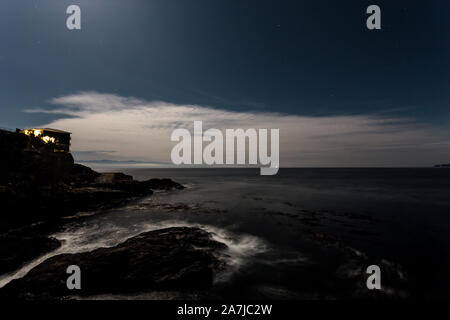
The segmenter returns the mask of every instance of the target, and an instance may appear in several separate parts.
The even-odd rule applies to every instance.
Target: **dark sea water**
[[[449,297],[450,272],[450,170],[433,168],[384,169],[281,169],[277,176],[259,176],[259,169],[116,169],[141,180],[152,178],[170,178],[185,185],[187,189],[180,191],[158,192],[151,196],[112,210],[84,218],[77,222],[68,224],[65,230],[55,236],[66,242],[58,252],[78,252],[117,244],[144,231],[175,225],[196,225],[214,233],[217,240],[224,242],[230,247],[227,259],[228,269],[220,274],[213,289],[207,292],[148,293],[129,298],[259,298],[278,299],[331,298],[350,297],[358,297],[359,292],[367,289],[361,279],[365,277],[365,270],[369,264],[380,264],[387,295],[397,297],[404,291],[408,297]],[[390,277],[383,277],[383,269],[402,279],[388,283]],[[341,286],[341,278],[352,278],[356,286]]]

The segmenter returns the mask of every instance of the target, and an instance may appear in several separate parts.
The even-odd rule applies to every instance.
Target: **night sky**
[[[449,144],[448,136],[450,119],[450,1],[320,1],[146,0],[87,0],[83,1],[49,0],[2,0],[0,4],[0,127],[10,128],[48,125],[57,120],[80,116],[80,114],[27,112],[23,110],[51,110],[59,107],[53,99],[86,92],[113,95],[119,97],[134,97],[148,103],[159,101],[176,105],[196,105],[214,109],[236,112],[279,113],[284,115],[316,118],[348,116],[405,119],[434,133],[424,143],[438,143],[439,157],[417,161],[418,165],[447,160]],[[66,27],[66,8],[72,4],[80,5],[82,12],[82,30],[69,31]],[[366,7],[371,4],[380,5],[382,15],[382,30],[366,29]],[[88,153],[98,151],[75,142],[76,151]],[[124,153],[121,158],[141,156]],[[400,159],[386,164],[402,164]],[[340,158],[334,155],[327,164]],[[383,164],[381,160],[373,164]]]

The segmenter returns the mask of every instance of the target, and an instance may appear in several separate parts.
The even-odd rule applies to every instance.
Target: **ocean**
[[[216,240],[226,243],[229,249],[226,257],[227,269],[217,275],[213,289],[201,292],[149,292],[130,296],[101,296],[92,298],[192,299],[203,298],[324,299],[365,297],[366,268],[373,263],[381,267],[383,292],[387,298],[408,297],[440,298],[448,297],[450,260],[450,170],[434,168],[312,169],[281,169],[276,176],[259,176],[259,169],[147,169],[125,168],[105,171],[121,171],[139,180],[154,178],[170,178],[186,186],[185,190],[158,192],[149,197],[137,200],[120,207],[97,213],[80,213],[81,219],[67,224],[55,237],[65,242],[60,249],[35,261],[18,272],[14,277],[19,277],[41,261],[55,254],[88,251],[96,248],[113,246],[142,232],[170,226],[199,226],[213,233]]]

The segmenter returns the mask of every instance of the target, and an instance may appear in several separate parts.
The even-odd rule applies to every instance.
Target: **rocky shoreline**
[[[145,181],[136,181],[131,176],[120,173],[99,173],[87,167],[75,163],[71,153],[58,153],[50,151],[41,139],[14,132],[0,131],[0,198],[3,208],[0,218],[0,276],[18,269],[26,263],[56,249],[61,245],[59,241],[48,236],[60,229],[63,221],[67,224],[79,212],[96,211],[118,206],[137,198],[151,195],[154,190],[182,190],[184,186],[169,179],[152,179]],[[57,298],[67,295],[65,283],[61,286],[62,278],[67,278],[66,267],[71,264],[80,264],[89,280],[82,294],[106,293],[114,289],[108,285],[108,279],[123,291],[134,291],[140,289],[157,288],[192,287],[209,285],[212,281],[212,270],[218,268],[220,264],[215,255],[226,246],[213,240],[208,232],[195,228],[171,228],[147,233],[137,236],[114,248],[100,249],[91,252],[72,255],[60,255],[52,258],[33,269],[24,279],[15,280],[0,291],[0,295],[23,298],[32,296],[38,298],[48,297]]]
[[[79,296],[88,296],[100,294],[129,293],[136,293],[151,290],[190,290],[207,288],[212,285],[215,273],[225,266],[219,256],[227,249],[225,245],[212,239],[211,234],[199,228],[174,227],[144,233],[130,239],[112,248],[102,248],[89,252],[74,254],[63,254],[52,257],[31,270],[24,278],[14,280],[5,286],[0,292],[0,297],[6,299],[64,299]],[[67,275],[66,270],[69,265],[78,265],[82,271],[81,290],[69,290],[66,285]]]

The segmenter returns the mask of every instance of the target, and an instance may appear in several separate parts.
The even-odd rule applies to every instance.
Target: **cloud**
[[[442,162],[448,162],[450,158],[449,144],[450,134],[445,130],[404,118],[385,117],[378,115],[361,115],[314,117],[283,114],[272,112],[239,112],[194,105],[180,105],[157,101],[151,102],[135,98],[95,92],[82,92],[51,99],[56,108],[47,110],[37,109],[26,110],[26,112],[51,113],[61,115],[60,119],[50,122],[46,126],[67,130],[73,132],[72,149],[79,154],[97,155],[99,160],[104,160],[105,150],[115,150],[108,153],[109,159],[120,161],[132,159],[138,161],[157,163],[170,163],[170,152],[175,143],[170,141],[171,132],[177,128],[186,128],[192,130],[194,120],[202,120],[204,130],[211,128],[223,129],[228,128],[280,128],[280,166],[287,166],[426,166]],[[96,160],[94,156],[89,160]]]

